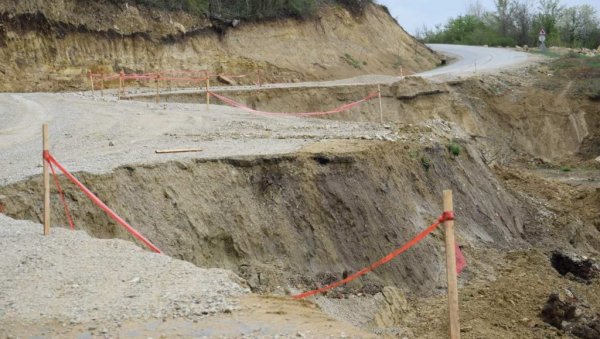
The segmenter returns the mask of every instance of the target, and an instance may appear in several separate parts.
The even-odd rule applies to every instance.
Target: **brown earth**
[[[161,70],[206,70],[231,74],[250,74],[242,83],[256,82],[256,72],[259,68],[263,81],[278,82],[335,79],[374,73],[399,75],[401,65],[406,73],[429,69],[440,63],[440,57],[406,33],[382,6],[370,5],[363,15],[355,16],[341,7],[324,8],[315,19],[300,21],[292,19],[259,23],[244,23],[221,34],[208,19],[179,12],[167,12],[149,8],[128,5],[118,6],[107,2],[53,1],[28,0],[24,1],[3,1],[0,5],[0,58],[6,61],[0,67],[0,91],[46,91],[82,89],[88,86],[87,71],[110,73],[122,70],[140,73]]]
[[[597,103],[577,93],[578,80],[557,76],[548,81],[552,66],[544,64],[511,73],[485,76],[443,84],[429,84],[416,78],[383,88],[384,121],[404,136],[400,141],[340,140],[316,143],[295,154],[240,158],[212,159],[118,168],[108,175],[77,174],[83,181],[169,254],[201,265],[229,268],[243,276],[255,291],[269,291],[283,294],[317,286],[326,280],[340,277],[344,271],[359,270],[404,242],[440,215],[440,190],[451,187],[455,192],[458,239],[470,264],[460,277],[461,314],[464,338],[523,338],[556,337],[564,335],[540,320],[539,313],[549,294],[568,289],[596,312],[600,311],[598,280],[588,285],[560,276],[550,265],[549,252],[560,248],[594,257],[600,253],[600,204],[598,164],[592,160],[600,154],[600,109]],[[381,335],[437,338],[446,335],[442,233],[437,231],[422,244],[339,293],[330,293],[338,310],[355,311],[362,305],[351,296],[374,293],[378,309],[363,326]],[[266,91],[259,94],[232,94],[253,107],[265,110],[303,111],[332,106],[371,92],[367,87]],[[0,188],[6,215],[39,221],[42,209],[37,197],[41,189],[39,177]],[[67,195],[78,225],[97,237],[128,237],[73,189],[67,187]],[[364,108],[340,115],[333,119],[379,121],[377,102],[372,102]],[[289,67],[308,79],[318,78],[319,71],[294,60],[298,66]],[[328,74],[353,75],[355,71],[346,66],[331,66]],[[451,141],[460,145],[461,153],[455,157],[446,148]],[[253,37],[261,34],[262,25],[249,25]],[[57,215],[57,223],[66,224],[64,217]],[[285,34],[272,39],[287,42]],[[62,208],[55,198],[52,210]],[[391,285],[399,287],[399,291],[388,292]],[[370,61],[366,67],[380,67]]]
[[[168,318],[149,321],[132,320],[123,322],[117,326],[94,323],[65,326],[61,323],[31,324],[8,324],[0,333],[10,333],[14,336],[30,337],[35,336],[68,337],[80,337],[84,336],[97,337],[105,336],[131,338],[147,338],[151,337],[164,338],[214,337],[225,338],[254,337],[276,337],[291,338],[295,337],[314,338],[377,338],[375,334],[357,328],[328,316],[321,311],[316,304],[306,301],[295,301],[285,297],[249,295],[239,299],[239,309],[234,310],[229,313],[216,315],[199,319],[172,319]]]
[[[464,338],[495,337],[534,338],[562,336],[560,331],[542,322],[538,315],[549,294],[568,289],[587,303],[592,311],[600,309],[597,281],[588,286],[561,276],[550,266],[549,252],[558,248],[594,256],[600,254],[599,233],[600,202],[598,169],[579,147],[589,136],[576,135],[577,126],[594,125],[599,117],[596,106],[580,97],[565,95],[562,103],[549,107],[552,112],[519,119],[524,107],[537,108],[540,98],[531,96],[530,86],[536,85],[535,68],[523,72],[530,76],[517,83],[513,74],[434,85],[415,79],[384,88],[385,120],[403,136],[398,142],[340,140],[317,143],[294,155],[206,160],[120,168],[107,175],[79,174],[94,190],[170,254],[203,266],[227,267],[242,275],[255,290],[287,294],[340,278],[343,271],[355,271],[394,249],[429,223],[440,213],[440,190],[448,186],[456,191],[458,236],[469,265],[460,278],[461,315]],[[352,314],[362,314],[359,325],[383,336],[438,337],[446,334],[442,234],[437,231],[422,244],[354,284],[329,294],[333,301],[319,302],[326,312],[355,324]],[[293,98],[295,110],[311,109],[314,99],[330,107],[369,91],[368,86],[335,89],[277,90],[251,94],[231,94],[262,110],[283,110],[286,96]],[[40,204],[36,203],[39,178],[0,188],[8,214],[18,218],[40,220]],[[66,188],[78,224],[97,237],[127,237],[75,191]],[[369,106],[336,117],[345,120],[378,120],[376,102]],[[536,133],[572,141],[556,150],[555,143],[535,141],[536,148],[531,146]],[[361,313],[362,301],[353,296],[374,293],[374,313]],[[541,90],[540,95],[550,101],[566,89],[562,87]],[[460,144],[462,152],[456,158],[445,148],[451,140]],[[520,136],[498,143],[506,128]],[[390,286],[401,287],[390,298],[379,297]],[[438,118],[455,121],[470,133],[460,131]],[[568,119],[573,111],[580,112],[581,120]],[[568,172],[560,169],[561,162],[573,166]],[[559,119],[547,118],[560,109]],[[57,199],[52,209],[60,210]]]
[[[112,206],[169,255],[192,262],[203,267],[219,267],[233,270],[249,281],[251,287],[258,291],[272,291],[291,288],[313,288],[323,273],[340,278],[344,271],[357,271],[401,245],[438,218],[441,213],[441,190],[453,188],[462,224],[458,237],[463,243],[482,242],[498,247],[521,247],[522,212],[509,206],[518,205],[517,200],[507,195],[470,145],[465,142],[463,154],[454,158],[438,140],[418,145],[413,143],[332,141],[313,145],[300,154],[282,156],[204,160],[120,168],[108,175],[80,174],[80,178],[104,201],[110,201]],[[375,285],[375,293],[386,285],[395,284],[419,294],[429,292],[443,282],[442,238],[439,232],[422,244],[398,259],[394,264],[380,269],[351,288],[359,290]],[[66,194],[78,225],[97,237],[130,237],[104,216],[75,189],[66,187]],[[41,220],[41,207],[38,202],[39,178],[1,188],[8,215],[20,219]],[[56,223],[67,224],[63,216],[57,216]],[[53,208],[60,208],[59,201],[55,199]],[[428,170],[423,164],[427,158]]]

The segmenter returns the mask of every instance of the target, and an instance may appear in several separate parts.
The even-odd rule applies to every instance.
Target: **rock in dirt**
[[[568,324],[576,319],[578,313],[577,302],[575,298],[569,298],[562,294],[552,293],[543,308],[541,314],[542,319],[547,323],[559,329],[564,329]]]
[[[596,262],[588,258],[572,254],[559,251],[554,251],[551,255],[551,265],[563,276],[571,274],[578,279],[588,282],[597,277],[600,272],[600,268]]]
[[[552,293],[541,311],[541,317],[543,321],[553,326],[579,338],[588,339],[595,339],[600,338],[600,314],[586,314],[581,306],[582,302],[577,297],[570,297],[564,294],[556,293]]]

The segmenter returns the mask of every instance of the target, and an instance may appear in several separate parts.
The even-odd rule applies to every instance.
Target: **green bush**
[[[458,156],[460,154],[461,150],[461,148],[459,144],[453,142],[448,145],[448,149],[454,156]]]
[[[570,172],[572,169],[568,166],[563,166],[559,169],[563,172]]]

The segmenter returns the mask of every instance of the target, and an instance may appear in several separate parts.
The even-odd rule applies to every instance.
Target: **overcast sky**
[[[391,13],[405,29],[411,34],[415,34],[416,30],[424,25],[432,29],[438,23],[445,24],[450,17],[455,17],[465,13],[468,6],[473,0],[377,0],[378,3],[385,5],[389,8]],[[594,6],[600,14],[600,0],[562,0],[561,4],[569,6],[583,4],[588,4]],[[490,10],[494,8],[494,0],[481,0],[481,3]],[[534,8],[538,0],[532,0]]]

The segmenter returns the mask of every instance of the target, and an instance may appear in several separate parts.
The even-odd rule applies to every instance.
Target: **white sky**
[[[388,7],[391,13],[405,29],[411,34],[415,34],[416,30],[424,25],[432,29],[437,24],[445,24],[450,17],[454,17],[466,13],[467,6],[474,1],[468,0],[377,0],[377,2]],[[570,6],[582,4],[586,4],[594,6],[600,15],[600,0],[561,0],[562,5]],[[494,0],[481,0],[481,2],[487,9],[492,10],[494,7]],[[531,0],[533,8],[536,8],[537,0]]]

